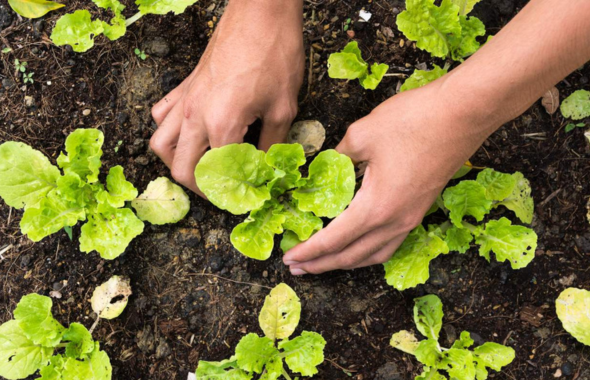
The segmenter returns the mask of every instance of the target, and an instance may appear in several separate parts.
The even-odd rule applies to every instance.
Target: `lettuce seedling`
[[[387,64],[381,64],[373,63],[369,71],[369,64],[363,60],[361,52],[356,41],[352,41],[346,45],[342,51],[330,55],[328,61],[328,74],[330,78],[337,79],[344,79],[351,80],[358,79],[362,87],[366,89],[374,90],[382,80],[389,68]]]
[[[436,6],[433,0],[406,0],[406,10],[398,15],[396,22],[399,30],[410,40],[415,41],[418,48],[428,51],[432,56],[442,58],[451,58],[457,61],[461,61],[476,52],[480,47],[477,37],[484,36],[486,32],[485,26],[478,18],[468,15],[479,0],[443,0],[440,6]]]
[[[89,380],[110,380],[112,376],[112,369],[108,355],[100,349],[100,344],[92,339],[92,329],[88,330],[85,326],[79,323],[71,323],[67,329],[59,323],[52,315],[52,298],[35,294],[30,294],[21,298],[14,312],[14,319],[0,325],[0,376],[9,380],[26,378],[39,370],[41,376],[38,380],[70,379]]]
[[[255,374],[262,374],[258,379],[275,380],[282,376],[287,380],[292,380],[284,365],[284,361],[291,371],[306,376],[312,376],[318,373],[317,367],[324,361],[324,349],[326,342],[320,334],[313,332],[303,331],[300,336],[289,339],[299,324],[301,309],[301,303],[295,292],[288,285],[281,283],[273,289],[266,298],[259,315],[259,324],[265,336],[261,337],[255,333],[248,334],[242,338],[236,347],[234,356],[229,359],[218,362],[199,361],[196,376],[197,380],[222,379],[251,380]]]
[[[275,144],[266,153],[249,144],[233,144],[218,148],[212,149],[205,154],[195,169],[195,177],[198,186],[213,204],[236,215],[251,212],[246,221],[236,226],[231,233],[231,240],[234,247],[244,255],[259,260],[269,259],[274,246],[274,236],[285,232],[281,246],[285,251],[302,241],[307,240],[324,226],[320,217],[334,218],[342,212],[350,202],[354,194],[355,182],[354,167],[350,158],[333,150],[322,151],[310,164],[308,178],[302,178],[299,168],[306,162],[303,147],[299,144]]]
[[[428,339],[419,341],[413,333],[403,330],[393,335],[390,342],[393,347],[416,357],[416,359],[424,365],[423,373],[415,378],[415,380],[444,380],[448,378],[441,371],[445,371],[451,379],[460,380],[484,380],[488,378],[488,369],[499,371],[514,360],[515,352],[512,348],[496,343],[488,342],[471,350],[469,348],[475,344],[468,331],[464,331],[460,334],[460,338],[454,342],[450,349],[441,347],[438,341],[443,319],[443,306],[441,300],[436,295],[429,295],[415,299],[414,320],[419,332]]]
[[[25,210],[20,223],[21,232],[36,242],[66,227],[71,227],[82,221],[88,220],[81,228],[80,251],[89,253],[95,249],[104,259],[114,259],[124,252],[130,241],[143,232],[145,220],[155,224],[179,222],[188,212],[190,207],[188,196],[179,186],[173,184],[166,178],[160,178],[149,184],[146,192],[138,197],[138,191],[125,177],[122,166],[111,167],[106,178],[106,186],[98,182],[104,137],[101,131],[93,129],[78,129],[69,135],[66,141],[66,153],[61,153],[56,161],[63,174],[40,152],[23,143],[10,141],[0,145],[0,196],[9,206]],[[127,201],[133,201],[132,206],[136,209],[137,215],[129,208],[125,208]]]
[[[556,307],[557,315],[562,323],[565,330],[581,343],[590,346],[590,291],[574,288],[566,288],[560,295],[556,301]]]
[[[562,102],[560,108],[562,115],[566,118],[570,118],[573,120],[581,120],[585,118],[590,117],[590,91],[582,90],[578,90],[573,93]]]
[[[457,185],[446,189],[434,205],[433,211],[440,207],[448,216],[450,220],[439,225],[429,225],[426,230],[421,224],[411,232],[389,261],[384,264],[386,283],[401,291],[425,283],[429,277],[429,266],[431,261],[440,255],[455,251],[465,254],[474,240],[479,246],[479,254],[490,262],[490,252],[494,251],[497,261],[508,261],[513,269],[525,268],[534,259],[537,243],[537,234],[530,228],[514,224],[506,217],[475,225],[464,220],[468,215],[480,223],[493,208],[503,206],[512,211],[521,222],[528,224],[532,222],[534,206],[529,183],[520,172],[509,174],[501,173],[488,168],[479,173],[476,180],[463,180]]]
[[[188,6],[193,5],[198,0],[136,0],[139,10],[136,14],[128,19],[124,17],[122,13],[126,7],[117,0],[91,0],[99,7],[111,11],[114,15],[109,22],[98,20],[93,20],[89,11],[85,10],[78,10],[73,13],[64,15],[58,20],[54,29],[51,35],[51,39],[57,46],[70,45],[75,52],[84,52],[92,48],[96,37],[103,34],[111,41],[116,40],[125,35],[128,27],[142,17],[149,14],[154,14],[163,15],[173,11],[177,15],[184,12]]]

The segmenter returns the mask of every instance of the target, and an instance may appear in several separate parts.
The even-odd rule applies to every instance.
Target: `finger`
[[[167,117],[169,113],[178,103],[184,92],[185,83],[187,82],[188,78],[182,82],[182,83],[169,93],[157,103],[152,107],[151,113],[154,120],[159,127],[162,123]]]
[[[306,242],[298,245],[287,252],[283,259],[285,265],[292,265],[298,263],[302,263],[317,259],[323,256],[338,253],[365,234],[377,227],[370,219],[370,212],[362,205],[371,204],[364,199],[363,189],[361,189],[349,207],[325,228],[321,230]]]
[[[291,273],[295,275],[299,274],[310,273],[317,274],[339,269],[353,269],[368,259],[374,254],[379,251],[391,241],[392,237],[391,226],[387,225],[370,232],[362,236],[356,240],[350,245],[340,252],[327,255],[307,262],[295,264],[290,267]]]
[[[172,176],[176,181],[198,194],[202,195],[197,186],[194,175],[195,167],[208,148],[208,142],[205,128],[199,125],[196,125],[187,119],[184,119],[181,129],[180,137],[174,153],[174,157],[171,169]]]
[[[285,143],[293,118],[287,115],[275,118],[270,117],[263,119],[263,123],[258,146],[259,149],[266,151],[274,144],[281,143]]]
[[[361,162],[366,162],[370,161],[371,155],[371,150],[366,147],[364,143],[366,141],[371,141],[372,137],[365,134],[370,133],[369,129],[362,129],[362,125],[357,123],[349,127],[344,137],[337,147],[335,148],[339,153],[344,154],[350,157],[355,165]]]
[[[238,118],[231,119],[231,116],[224,119],[226,120],[232,120],[218,123],[211,123],[207,125],[207,129],[209,132],[209,140],[211,148],[215,148],[234,143],[241,143],[247,131],[249,125],[255,121],[255,117],[251,122],[246,121],[246,119]]]
[[[403,242],[407,236],[406,234],[405,236],[401,236],[391,241],[378,251],[363,261],[357,264],[355,267],[350,269],[355,269],[384,263],[388,261],[395,253],[395,252]]]
[[[166,118],[160,125],[150,140],[150,147],[159,158],[171,169],[176,147],[178,142],[182,124],[184,118],[183,113],[182,104],[178,103],[168,114]]]

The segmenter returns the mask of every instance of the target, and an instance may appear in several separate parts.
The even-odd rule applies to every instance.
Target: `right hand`
[[[194,176],[195,166],[208,149],[242,141],[248,127],[257,119],[261,119],[263,125],[258,148],[265,150],[275,143],[283,142],[297,111],[297,96],[303,80],[305,59],[302,31],[302,0],[279,1],[273,0],[232,0],[227,7],[197,67],[181,84],[152,108],[152,115],[158,127],[151,139],[150,146],[169,168],[174,179],[200,195]]]

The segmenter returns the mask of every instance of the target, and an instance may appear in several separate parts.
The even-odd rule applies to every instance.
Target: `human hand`
[[[341,153],[348,155],[356,162],[367,162],[367,166],[362,185],[349,207],[325,228],[317,233],[309,240],[288,251],[284,257],[284,262],[295,276],[307,273],[317,274],[336,269],[351,269],[383,263],[391,257],[410,231],[417,226],[451,177],[475,151],[487,136],[487,132],[473,127],[471,121],[459,107],[445,104],[441,82],[437,81],[425,87],[397,95],[380,105],[369,115],[350,126],[344,138],[336,149]]]
[[[283,141],[297,112],[297,95],[303,80],[305,54],[303,48],[302,25],[302,1],[277,2],[273,0],[231,0],[196,69],[175,89],[153,107],[152,114],[158,128],[151,139],[150,146],[171,170],[172,176],[178,182],[201,195],[195,183],[194,172],[195,166],[209,147],[217,147],[242,141],[249,125],[261,118],[263,125],[258,148],[266,150],[273,144]]]

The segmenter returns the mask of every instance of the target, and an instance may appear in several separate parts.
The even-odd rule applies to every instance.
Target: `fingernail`
[[[287,260],[285,262],[284,260],[284,264],[287,266],[289,266],[293,265],[298,264],[298,262],[291,260]]]
[[[293,268],[295,269],[291,269],[291,274],[297,276],[307,274],[307,272],[302,269],[298,268]]]

